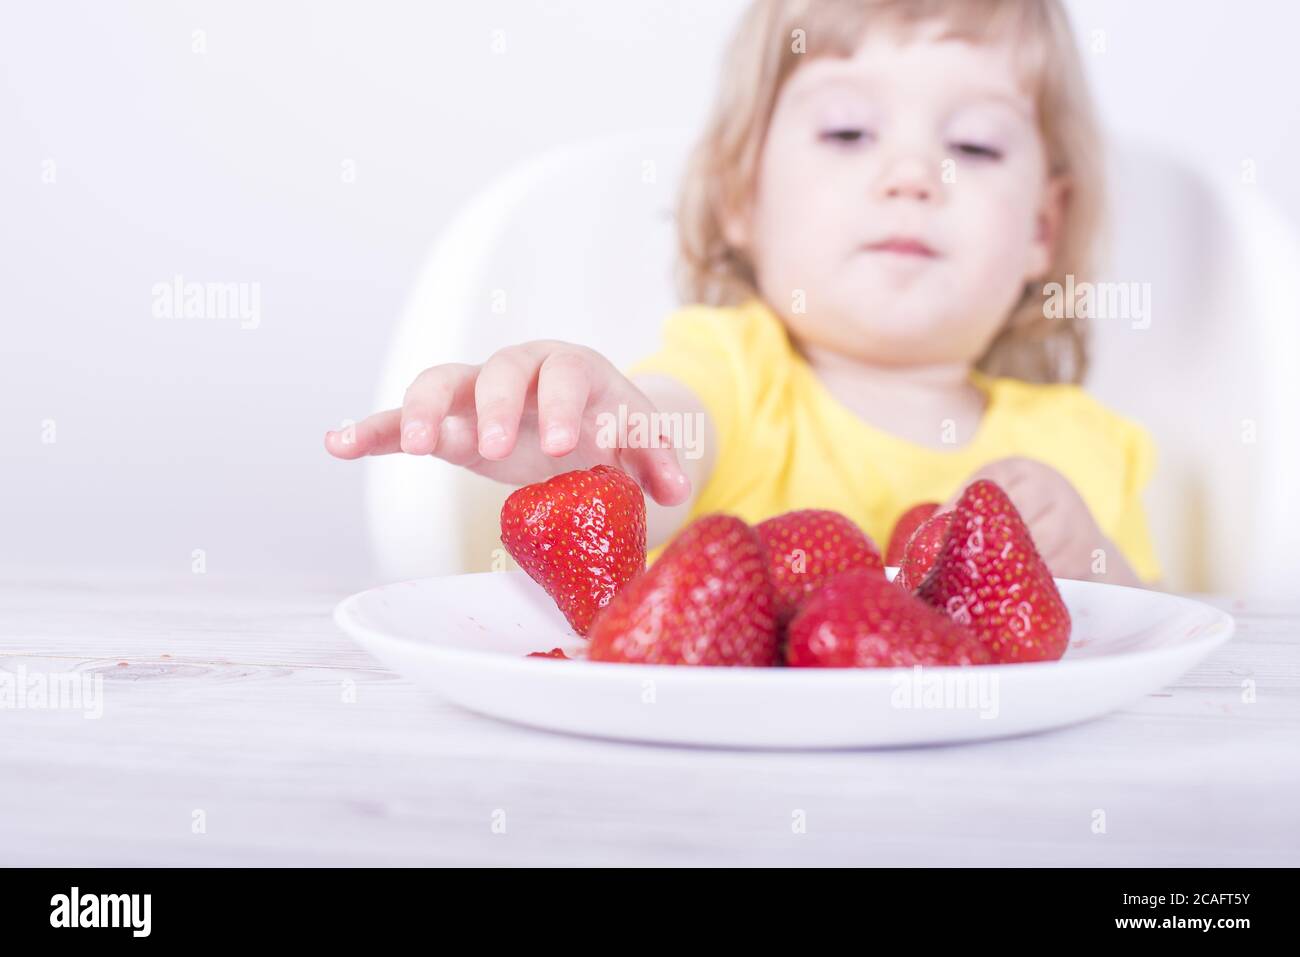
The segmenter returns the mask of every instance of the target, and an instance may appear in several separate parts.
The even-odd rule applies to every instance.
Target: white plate
[[[584,654],[586,640],[574,635],[546,594],[519,571],[445,577],[392,584],[353,595],[336,606],[335,621],[388,668],[474,712],[546,729],[594,736],[685,745],[772,748],[833,748],[893,746],[978,740],[1043,730],[1100,716],[1173,681],[1232,635],[1235,623],[1227,613],[1188,599],[1152,591],[1057,579],[1073,619],[1072,644],[1061,662],[928,669],[816,669],[653,666],[526,658],[526,653],[560,647],[569,655]]]

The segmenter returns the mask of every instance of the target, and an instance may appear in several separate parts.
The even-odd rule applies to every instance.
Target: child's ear
[[[1038,211],[1034,238],[1031,246],[1027,268],[1026,281],[1036,281],[1046,275],[1053,261],[1069,202],[1071,185],[1067,176],[1059,175],[1050,177],[1043,190],[1043,198]]]
[[[750,239],[751,225],[750,209],[747,203],[741,205],[729,204],[720,212],[719,219],[724,238],[733,249],[743,250],[748,248]]]

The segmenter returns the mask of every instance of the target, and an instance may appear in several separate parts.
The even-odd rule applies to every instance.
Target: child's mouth
[[[908,237],[890,237],[883,240],[865,245],[864,250],[872,252],[882,252],[927,258],[937,258],[939,254],[935,250],[919,239]]]

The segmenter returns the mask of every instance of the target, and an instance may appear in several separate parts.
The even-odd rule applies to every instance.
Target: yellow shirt
[[[1155,466],[1155,447],[1145,428],[1111,411],[1074,384],[1037,384],[973,373],[971,381],[985,392],[988,405],[972,440],[949,451],[920,446],[868,424],[833,397],[794,348],[780,319],[760,300],[735,308],[692,306],[677,311],[666,321],[662,350],[630,366],[626,374],[663,374],[681,381],[700,398],[716,426],[720,443],[713,471],[693,505],[689,518],[713,512],[728,512],[752,523],[795,508],[831,508],[855,520],[883,551],[895,522],[907,508],[922,501],[946,501],[977,468],[1001,458],[1021,455],[1039,460],[1060,471],[1077,488],[1103,532],[1114,542],[1143,581],[1154,582],[1161,574],[1149,535],[1140,495]]]

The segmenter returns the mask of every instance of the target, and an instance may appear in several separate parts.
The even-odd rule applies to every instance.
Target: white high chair
[[[1300,272],[1300,244],[1295,231],[1249,183],[1198,176],[1155,151],[1126,151],[1112,158],[1110,178],[1112,257],[1103,279],[1150,283],[1151,315],[1148,329],[1126,318],[1094,321],[1094,363],[1086,386],[1104,403],[1148,425],[1158,444],[1159,460],[1145,497],[1149,520],[1168,589],[1246,594],[1290,594],[1300,578],[1300,505],[1288,486],[1300,470],[1300,433],[1291,419],[1300,409],[1300,317],[1296,285]],[[410,297],[377,388],[376,408],[398,407],[408,383],[426,366],[449,361],[480,362],[503,344],[554,337],[590,345],[622,366],[657,347],[662,322],[677,305],[672,286],[676,188],[690,140],[687,131],[658,129],[573,145],[527,160],[474,198],[442,233]],[[390,455],[368,460],[367,512],[378,573],[388,580],[489,569],[499,557],[498,512],[510,489],[431,458]]]

